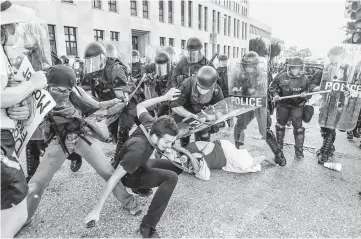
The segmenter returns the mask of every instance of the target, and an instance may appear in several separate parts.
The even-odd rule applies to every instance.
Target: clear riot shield
[[[357,77],[360,76],[358,65],[361,59],[361,46],[357,45],[345,44],[347,45],[340,46],[338,51],[333,50],[332,54],[328,55],[329,59],[329,63],[325,65],[322,76],[320,91],[330,90],[330,92],[322,95],[321,102],[319,120],[319,126],[332,129],[349,130],[353,130],[356,126],[358,117],[361,107],[361,86]],[[350,89],[351,94],[345,94],[345,91]]]
[[[228,75],[229,95],[234,102],[238,102],[245,107],[254,107],[253,111],[242,113],[237,117],[237,123],[235,126],[234,133],[235,141],[244,142],[244,131],[249,123],[256,117],[257,119],[257,124],[258,132],[251,133],[259,136],[259,132],[264,139],[266,137],[267,115],[267,86],[268,88],[267,79],[267,60],[264,58],[259,60],[258,65],[253,66],[253,69],[246,69],[246,66],[241,64],[241,59],[232,59],[228,61]]]

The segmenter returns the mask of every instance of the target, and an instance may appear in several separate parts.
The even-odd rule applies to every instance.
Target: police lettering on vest
[[[264,98],[256,97],[236,97],[232,96],[231,98],[233,103],[235,103],[237,105],[246,105],[258,107],[262,107],[263,106]]]

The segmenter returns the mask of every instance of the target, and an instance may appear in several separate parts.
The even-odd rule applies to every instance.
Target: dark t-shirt
[[[209,169],[222,169],[222,167],[226,166],[226,160],[225,155],[220,142],[221,141],[217,140],[213,142],[215,145],[214,149],[213,150],[210,154],[205,155],[205,160],[207,163]],[[189,143],[186,147],[187,150],[192,153],[197,153],[201,152],[196,145],[196,142]]]
[[[140,127],[138,127],[132,134],[122,148],[120,154],[120,164],[124,169],[127,173],[132,174],[136,173],[136,171],[144,167],[147,167],[146,164],[152,154],[154,150],[153,146],[149,142],[147,138]],[[154,119],[148,112],[144,112],[139,116],[139,120],[142,125],[149,131],[154,121]]]

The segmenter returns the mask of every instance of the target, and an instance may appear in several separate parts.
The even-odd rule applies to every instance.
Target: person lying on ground
[[[244,173],[257,172],[261,171],[261,164],[264,160],[273,165],[275,165],[274,160],[264,155],[254,157],[245,149],[237,149],[229,140],[216,140],[212,142],[196,141],[191,143],[184,149],[178,146],[173,146],[173,148],[166,150],[163,157],[167,157],[177,163],[189,169],[194,173],[197,178],[204,180],[210,180],[210,169],[222,169],[227,172]],[[156,154],[156,158],[162,157],[160,154]],[[174,165],[175,169],[176,165]]]
[[[137,105],[137,115],[141,124],[132,134],[122,148],[116,160],[119,164],[109,180],[99,201],[85,219],[86,227],[93,227],[99,219],[101,211],[106,200],[116,184],[120,180],[126,187],[134,189],[148,189],[158,187],[149,208],[140,225],[140,233],[143,238],[154,237],[159,237],[156,227],[168,204],[178,181],[179,170],[169,170],[174,166],[170,161],[162,159],[156,160],[152,160],[152,164],[148,164],[149,159],[153,153],[154,149],[163,151],[172,146],[176,139],[178,132],[178,128],[174,120],[169,116],[162,116],[155,120],[146,109],[147,108],[165,101],[174,101],[180,94],[180,90],[172,88],[163,96],[147,100],[142,102]],[[144,132],[150,130],[150,133]]]

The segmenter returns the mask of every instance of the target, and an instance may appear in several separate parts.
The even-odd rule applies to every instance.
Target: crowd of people
[[[210,180],[210,169],[221,169],[225,171],[239,173],[259,172],[264,161],[274,165],[286,166],[287,162],[283,152],[286,121],[291,119],[294,130],[295,144],[295,160],[304,159],[303,147],[305,132],[302,122],[309,122],[312,113],[308,114],[305,106],[309,98],[306,93],[320,91],[320,85],[306,77],[303,71],[303,59],[296,57],[291,60],[284,71],[274,78],[269,70],[272,60],[281,52],[277,43],[268,48],[262,38],[250,39],[249,52],[239,59],[229,60],[226,55],[218,55],[218,68],[203,55],[203,42],[195,36],[187,40],[187,54],[176,63],[173,47],[159,47],[152,63],[141,64],[139,51],[133,50],[131,65],[126,64],[111,42],[92,42],[85,47],[83,59],[77,57],[71,66],[66,55],[58,58],[54,52],[49,52],[49,42],[39,40],[38,34],[25,30],[30,26],[42,29],[42,25],[36,20],[34,11],[5,1],[1,5],[2,20],[1,31],[2,50],[1,55],[1,226],[3,237],[14,237],[20,229],[29,223],[36,212],[45,190],[66,159],[71,161],[70,167],[73,172],[80,170],[83,160],[87,161],[107,183],[99,200],[85,219],[86,227],[94,227],[99,219],[103,207],[111,191],[126,210],[133,215],[141,213],[142,209],[135,195],[145,196],[155,195],[138,229],[143,238],[160,237],[156,228],[170,200],[178,181],[178,175],[184,172],[193,174],[199,179]],[[193,143],[190,136],[178,138],[180,122],[192,117],[205,124],[216,121],[220,117],[216,114],[204,114],[203,119],[198,116],[205,108],[216,104],[229,97],[262,98],[264,104],[257,109],[237,116],[237,122],[234,126],[234,143],[224,139],[211,141],[211,135],[218,132],[220,127],[233,126],[233,117],[195,133]],[[15,144],[12,132],[16,122],[27,119],[31,115],[26,99],[33,91],[45,89],[57,104],[45,117],[26,146],[26,158],[27,172],[26,177],[17,158],[13,156]],[[245,148],[245,131],[253,118],[257,119],[259,131],[274,154],[274,158],[265,155],[253,156]],[[35,71],[28,81],[13,82],[17,80],[17,69],[8,55],[8,48],[20,44],[19,38],[27,50],[25,53]],[[324,142],[318,154],[320,164],[330,161],[334,150],[335,130],[325,125],[321,129]],[[102,131],[88,116],[101,111],[104,115],[109,134]],[[107,159],[98,141],[116,144],[113,159]],[[336,47],[329,52],[330,59],[336,58],[342,49]],[[271,128],[274,108],[276,109],[277,121],[274,134]],[[358,138],[358,128],[347,135]],[[347,92],[346,98],[355,92]],[[26,41],[21,35],[27,34]],[[129,134],[134,126],[136,131]],[[180,145],[174,144],[179,139]],[[151,190],[158,187],[155,193]],[[325,110],[327,105],[320,108]]]

